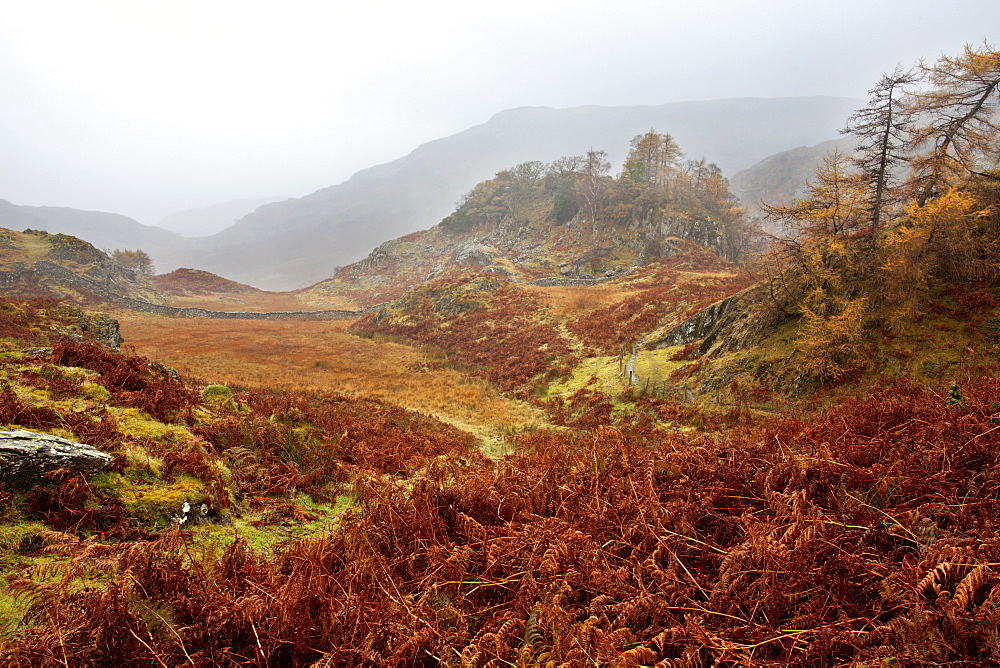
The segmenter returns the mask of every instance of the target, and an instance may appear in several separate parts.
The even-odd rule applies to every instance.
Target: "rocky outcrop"
[[[676,326],[664,336],[651,344],[654,348],[662,348],[685,344],[698,339],[703,339],[711,335],[720,321],[727,312],[734,301],[732,296],[712,305]]]
[[[103,313],[85,312],[77,306],[61,303],[55,307],[53,314],[71,323],[68,327],[55,327],[56,331],[60,334],[76,341],[81,341],[86,337],[119,352],[123,341],[117,320]]]
[[[120,333],[119,322],[103,313],[83,313],[78,324],[85,335],[107,346],[118,353],[123,339]]]
[[[653,227],[659,240],[666,241],[671,238],[676,237],[690,241],[714,250],[721,256],[725,255],[720,230],[720,226],[712,220],[685,216],[667,216],[654,223]],[[670,256],[675,250],[669,244],[663,243],[664,248],[660,252],[661,256]]]
[[[42,477],[47,473],[61,469],[88,474],[92,474],[104,469],[111,463],[112,457],[87,444],[78,443],[53,435],[36,433],[23,430],[15,431],[0,431],[0,480],[11,481],[28,481]]]
[[[665,348],[700,340],[697,355],[743,350],[756,341],[772,321],[759,310],[762,299],[759,286],[753,286],[712,305],[676,326],[664,335],[645,344],[648,348]]]
[[[567,278],[548,277],[527,282],[529,285],[533,285],[541,287],[547,287],[562,286],[566,287],[583,286],[592,286],[607,281],[609,278]]]
[[[455,262],[469,264],[477,266],[485,266],[493,264],[498,258],[503,256],[502,252],[494,246],[483,243],[477,239],[466,244],[452,255]]]

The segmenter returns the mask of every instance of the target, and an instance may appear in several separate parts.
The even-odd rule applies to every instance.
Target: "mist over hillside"
[[[64,207],[38,207],[17,205],[0,198],[0,227],[15,230],[33,229],[46,231],[55,234],[67,234],[78,237],[101,249],[132,248],[143,248],[153,257],[180,256],[184,254],[184,240],[176,233],[157,227],[145,225],[123,215],[108,212],[86,211]]]
[[[165,273],[181,267],[203,269],[262,289],[283,290],[303,287],[330,277],[338,267],[360,260],[383,242],[436,225],[472,187],[502,170],[527,161],[550,161],[566,155],[579,155],[591,148],[607,151],[614,173],[620,169],[631,138],[652,129],[671,134],[690,159],[705,159],[718,165],[726,176],[734,176],[734,190],[745,203],[785,196],[801,183],[826,148],[787,150],[831,140],[860,101],[829,96],[769,99],[749,98],[626,107],[587,106],[567,109],[527,107],[500,112],[483,124],[422,145],[402,158],[357,172],[349,180],[293,200],[237,200],[168,216],[158,227],[144,225],[122,215],[64,208],[19,206],[0,200],[0,226],[16,230],[31,228],[77,236],[101,248],[142,248],[153,257],[157,271]]]
[[[616,171],[620,166],[631,138],[652,128],[672,135],[692,159],[706,158],[730,175],[790,146],[811,145],[833,138],[859,101],[835,96],[768,99],[750,98],[678,103],[655,106],[613,107],[586,106],[569,109],[527,107],[500,112],[487,122],[457,134],[425,144],[400,159],[360,171],[345,182],[296,199],[264,205],[219,234],[194,241],[190,255],[163,254],[155,259],[164,271],[183,265],[200,268],[268,290],[298,288],[330,276],[335,268],[360,259],[382,242],[433,225],[451,212],[462,195],[476,184],[503,169],[528,160],[549,161],[565,155],[580,155],[590,148],[606,150]]]
[[[813,175],[815,169],[826,155],[833,151],[848,153],[852,152],[857,139],[851,137],[844,137],[819,143],[813,146],[801,146],[769,156],[756,164],[740,171],[730,177],[730,184],[733,192],[745,206],[749,207],[751,215],[759,212],[760,203],[775,204],[786,204],[803,195],[807,182]]]
[[[156,226],[186,237],[201,237],[214,235],[225,229],[241,218],[263,205],[276,201],[279,198],[254,198],[252,199],[242,199],[223,202],[204,207],[177,212],[164,217]]]

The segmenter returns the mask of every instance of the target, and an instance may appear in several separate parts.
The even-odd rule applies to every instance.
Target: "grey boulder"
[[[0,431],[0,480],[40,478],[47,473],[60,469],[65,469],[86,474],[92,474],[104,469],[111,463],[113,457],[87,444],[78,443],[53,435],[36,433],[23,430]]]

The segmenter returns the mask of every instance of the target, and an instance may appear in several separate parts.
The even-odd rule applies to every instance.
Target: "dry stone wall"
[[[123,296],[115,293],[96,281],[83,277],[56,263],[48,260],[39,260],[29,269],[19,269],[14,271],[0,272],[0,286],[6,286],[27,278],[30,273],[40,277],[47,277],[92,293],[110,303],[136,311],[175,317],[208,318],[252,320],[257,319],[292,318],[328,318],[357,316],[380,308],[386,304],[381,304],[360,310],[330,310],[274,312],[225,312],[187,307],[174,307]]]

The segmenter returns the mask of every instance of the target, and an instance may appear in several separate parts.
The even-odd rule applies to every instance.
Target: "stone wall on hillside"
[[[562,286],[566,287],[579,286],[590,286],[604,282],[608,280],[607,278],[593,278],[589,279],[577,278],[546,277],[528,282],[528,284],[543,287],[547,287]]]
[[[38,260],[30,269],[24,268],[6,272],[0,272],[0,286],[10,285],[33,274],[37,276],[50,278],[91,293],[110,303],[136,311],[175,317],[234,319],[252,320],[257,319],[292,318],[328,318],[357,316],[381,308],[384,303],[360,310],[334,310],[271,312],[225,312],[187,307],[174,307],[118,295],[105,288],[101,283],[81,276],[70,270],[50,260]]]

